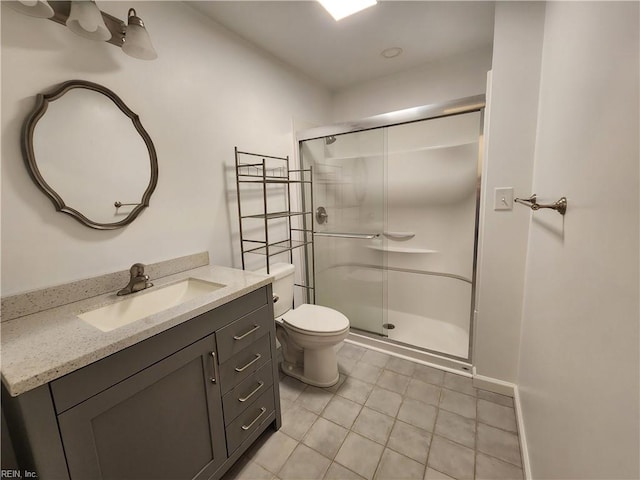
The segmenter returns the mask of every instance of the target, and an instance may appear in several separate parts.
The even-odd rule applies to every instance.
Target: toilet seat
[[[282,320],[286,327],[302,334],[308,334],[318,336],[330,336],[335,335],[349,329],[349,320],[341,313],[331,308],[310,304],[303,304],[296,308],[287,312],[282,316]]]

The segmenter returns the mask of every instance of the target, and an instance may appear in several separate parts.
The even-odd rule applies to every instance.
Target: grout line
[[[373,441],[378,444],[383,446],[383,450],[378,462],[374,471],[374,476],[378,472],[382,459],[385,450],[388,449],[396,453],[409,460],[414,461],[420,464],[421,463],[394,449],[389,446],[389,441],[394,428],[397,422],[403,422],[397,418],[397,416],[400,410],[400,406],[394,416],[389,415],[384,412],[380,412],[370,407],[372,411],[385,415],[393,419],[394,421],[391,427],[389,434],[386,439],[384,445],[352,429],[353,426],[358,417],[361,413],[365,406],[364,404],[361,405],[356,402],[353,402],[360,406],[360,410],[353,423],[349,429],[332,421],[324,417],[321,417],[322,413],[316,419],[312,425],[307,431],[299,442],[303,444],[309,448],[315,451],[324,457],[327,458],[323,453],[318,451],[312,447],[304,443],[304,441],[313,427],[318,421],[319,418],[323,418],[323,419],[343,428],[347,429],[347,434],[341,443],[337,450],[335,455],[330,460],[335,463],[335,458],[340,449],[346,440],[346,438],[350,432],[360,435],[364,438]],[[373,384],[373,387],[369,393],[365,402],[366,403],[370,397],[373,392],[373,389],[377,387],[383,390],[400,395],[403,402],[405,398],[405,395],[394,391],[385,389],[380,386],[376,384]],[[427,431],[429,430],[421,429],[430,434],[431,437],[433,437],[433,432]],[[337,395],[337,392],[332,392],[334,396]],[[304,409],[304,405],[299,406]],[[426,462],[424,466],[426,472]],[[322,412],[327,408],[325,406]],[[327,407],[330,402],[330,400],[327,404]],[[435,419],[434,424],[435,426]],[[423,475],[424,477],[424,470]],[[344,376],[347,377],[347,375]]]
[[[339,425],[332,421],[323,417],[318,416],[318,417],[303,437],[304,438],[298,442],[304,445],[314,451],[318,453],[322,456],[328,459],[332,462],[334,462],[337,455],[339,451],[347,437],[350,430],[343,426]],[[311,446],[303,442],[304,441],[313,427],[321,418],[326,421],[346,429],[347,430],[347,434],[344,439],[340,443],[340,445],[336,451],[336,452],[332,457],[328,457],[327,455]]]
[[[350,472],[356,475],[360,478],[366,478],[364,477],[358,473],[340,463],[334,460],[333,459],[332,464],[335,463],[339,465]],[[326,478],[326,473],[325,471],[325,475],[323,478],[327,479]],[[332,480],[336,480],[334,479],[329,479]]]
[[[489,457],[494,458],[504,463],[511,465],[520,469],[524,472],[524,464],[518,465],[510,461],[503,458],[498,457],[494,454],[488,453],[482,450],[476,449],[477,452]],[[477,434],[476,432],[476,436],[477,438]],[[521,461],[522,463],[522,458]]]
[[[393,418],[394,420],[388,435],[384,444],[382,452],[377,464],[372,478],[376,478],[375,477],[377,473],[380,468],[380,465],[386,449],[394,427],[399,420],[398,420],[397,416],[404,401],[404,397],[398,409],[398,410]],[[395,452],[395,450],[391,449],[390,450]],[[396,452],[397,453],[401,454],[400,452]],[[382,413],[381,411],[377,413]]]
[[[426,475],[426,472],[428,468],[430,455],[431,455],[431,450],[434,440],[436,433],[436,428],[437,422],[440,412],[440,403],[442,396],[442,389],[441,387],[438,393],[438,403],[436,406],[436,415],[434,420],[433,431],[431,434],[431,438],[429,444],[429,448],[427,454],[427,458],[425,462],[425,471],[423,475],[423,479]]]
[[[278,472],[274,472],[268,468],[264,465],[254,460],[255,462],[256,463],[267,471],[271,473],[275,476],[277,476],[280,471],[282,470],[297,447],[299,442],[295,439],[291,437],[283,432],[277,431],[272,432],[269,437],[270,439],[273,434],[280,433],[285,436],[295,441],[297,446],[292,449],[292,450],[286,458],[282,465],[278,470]],[[264,446],[263,444],[261,447]]]
[[[304,442],[313,427],[318,421],[321,418],[332,423],[334,423],[327,419],[316,414],[317,417],[307,431],[303,435],[301,440],[294,439],[297,443],[292,452],[284,463],[280,469],[278,473],[283,469],[291,456],[296,449],[301,445],[317,453],[323,457],[330,461],[329,465],[323,474],[323,478],[325,477],[327,472],[331,465],[335,461],[335,457],[342,446],[346,437],[343,440],[338,448],[335,455],[330,458],[323,453],[309,445]],[[301,408],[305,408],[302,405]],[[282,433],[287,435],[284,432]],[[277,473],[273,475],[277,475]],[[269,469],[264,468],[267,470]],[[310,412],[313,413],[315,412]],[[294,437],[289,437],[292,438]],[[272,473],[274,472],[269,472]]]
[[[487,426],[504,432],[510,434],[515,435],[518,439],[519,440],[519,435],[517,431],[509,430],[493,425],[483,422],[478,420],[478,423]],[[517,424],[516,427],[517,429]]]
[[[523,471],[523,475],[524,473],[523,467],[515,464],[509,461],[502,458],[497,457],[494,455],[485,452],[477,449],[477,453],[481,454],[484,456],[492,458],[497,460],[502,463],[515,467]]]
[[[383,367],[373,364],[363,362],[363,357],[369,349],[358,345],[357,347],[364,349],[362,353],[358,358],[352,357],[343,357],[353,360],[354,364],[361,362],[374,367],[380,370],[374,383],[353,376],[349,373],[341,371],[339,372],[345,378],[336,391],[331,391],[332,397],[338,396],[343,399],[350,401],[358,405],[360,409],[353,422],[350,427],[346,427],[322,416],[331,400],[324,405],[320,413],[310,410],[302,405],[298,406],[318,416],[313,423],[305,433],[300,441],[296,440],[298,444],[302,444],[323,456],[325,459],[329,457],[303,443],[309,433],[320,417],[327,421],[346,429],[347,433],[338,448],[335,455],[329,459],[331,462],[329,468],[334,462],[351,472],[358,474],[347,467],[335,461],[335,458],[345,442],[348,435],[352,432],[378,444],[384,447],[373,474],[374,478],[377,473],[378,475],[384,452],[388,449],[403,457],[413,461],[418,461],[388,446],[393,430],[398,422],[407,423],[397,417],[406,399],[412,399],[432,406],[436,408],[436,414],[431,432],[425,429],[421,429],[430,434],[430,440],[424,466],[423,475],[423,479],[429,466],[429,461],[431,453],[431,448],[436,437],[441,437],[446,440],[462,447],[469,448],[468,446],[435,432],[438,419],[440,415],[440,404],[443,398],[445,390],[475,398],[475,414],[474,424],[475,428],[474,441],[474,461],[473,470],[475,479],[477,474],[476,470],[478,454],[481,454],[521,469],[526,479],[531,478],[525,475],[525,464],[523,457],[523,448],[520,440],[519,429],[520,425],[516,414],[517,410],[514,398],[514,407],[510,407],[490,400],[480,398],[477,391],[485,389],[475,389],[476,395],[471,394],[444,385],[444,378],[442,384],[431,383],[415,377],[415,370],[409,375],[385,368],[389,360]],[[397,411],[393,417],[384,412],[380,412],[374,408],[366,407],[376,412],[390,417],[394,420],[384,445],[352,429],[375,388],[400,395],[401,401]],[[478,450],[478,428],[480,424],[493,428],[512,435],[516,436],[521,457],[522,465],[518,466],[508,461],[490,454]],[[403,394],[376,384],[384,372],[386,371],[418,381],[438,389],[437,405],[423,402],[419,399],[415,399],[407,396],[408,383],[404,390]],[[479,399],[489,403],[506,408],[512,408],[516,417],[516,425],[517,431],[515,432],[479,421]],[[357,380],[371,386],[371,388],[364,399],[362,404],[339,394],[338,391],[349,378]],[[452,412],[443,407],[444,411],[460,416],[466,419],[470,419],[456,412]],[[293,402],[297,402],[301,394],[308,389],[306,385]],[[418,363],[408,359],[411,363]],[[288,456],[285,465],[289,458]],[[326,477],[326,470],[324,474]]]
[[[430,468],[435,471],[447,476],[451,478],[455,478],[453,477],[452,477],[444,472],[441,471],[433,468],[434,467],[428,467],[426,468]],[[426,475],[426,469],[425,471],[425,477]]]
[[[384,447],[402,456],[418,463],[422,465],[422,462],[418,461],[404,453],[399,451],[396,449],[388,445],[388,439],[387,441],[387,445]],[[392,427],[392,431],[393,433],[393,429],[398,422],[407,424],[408,425],[412,426],[412,425],[402,421],[402,420],[397,419],[394,423],[394,427]],[[433,436],[433,433],[423,429],[420,429],[430,434],[430,436]],[[425,465],[426,468],[426,462],[424,465]],[[418,428],[420,427],[416,427],[414,428]],[[423,476],[424,478],[424,473]]]
[[[439,407],[435,407],[437,408],[436,413],[436,415],[434,419],[433,432],[431,432],[431,436],[429,444],[428,452],[427,453],[427,457],[425,461],[425,469],[423,473],[423,479],[426,475],[426,473],[429,465],[429,461],[431,453],[431,450],[434,442],[434,438],[436,435],[436,431],[435,433],[438,417],[439,417],[440,409]]]

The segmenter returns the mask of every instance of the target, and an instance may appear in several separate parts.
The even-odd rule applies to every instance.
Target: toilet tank
[[[288,311],[293,308],[294,280],[295,267],[291,264],[285,263],[277,263],[270,265],[269,275],[273,277],[273,294],[279,298],[274,303],[274,314],[276,318],[281,316]],[[256,273],[267,275],[267,269],[265,268],[256,271]]]

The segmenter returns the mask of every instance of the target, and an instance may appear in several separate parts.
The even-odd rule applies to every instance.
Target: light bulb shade
[[[144,26],[144,24],[140,18],[135,15],[135,10],[129,9],[128,24],[122,49],[127,55],[135,58],[145,60],[152,60],[157,58],[157,54],[151,42],[150,36]]]
[[[55,12],[46,0],[23,0],[19,1],[11,1],[5,2],[15,10],[27,15],[40,18],[50,18],[54,16]]]
[[[94,1],[86,0],[71,1],[70,13],[66,23],[67,27],[75,33],[86,38],[98,41],[107,41],[112,37],[111,33],[105,24],[101,13]]]

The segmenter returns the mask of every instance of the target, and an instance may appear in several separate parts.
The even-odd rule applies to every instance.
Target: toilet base
[[[335,378],[332,378],[327,381],[312,379],[304,375],[304,371],[303,367],[291,364],[285,361],[280,361],[280,369],[284,374],[292,377],[297,379],[304,383],[314,386],[324,388],[330,387],[338,383],[339,379],[339,372],[336,372]]]

